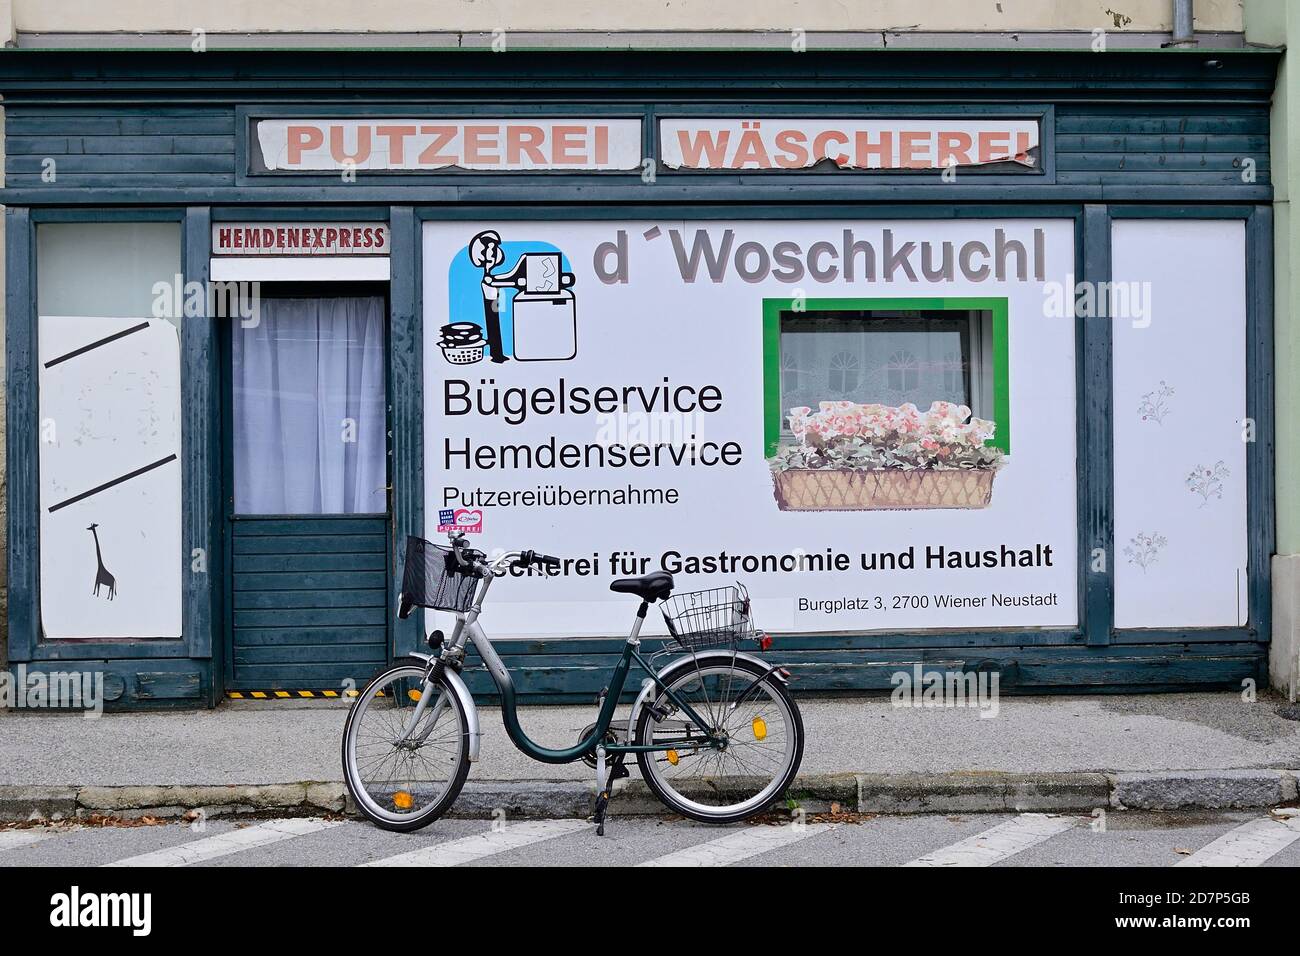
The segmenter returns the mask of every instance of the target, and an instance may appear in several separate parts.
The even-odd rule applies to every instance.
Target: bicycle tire
[[[696,821],[714,824],[736,823],[751,818],[770,809],[786,791],[795,778],[802,760],[804,745],[804,728],[798,705],[780,680],[769,674],[761,663],[743,658],[715,657],[699,664],[701,670],[724,667],[741,671],[755,678],[762,678],[760,686],[783,704],[789,716],[789,732],[791,736],[791,758],[787,760],[777,783],[760,799],[732,810],[723,809],[705,809],[697,802],[688,800],[664,784],[654,762],[660,758],[657,752],[641,752],[636,756],[642,776],[649,788],[662,803],[673,811]],[[691,656],[672,663],[658,675],[665,686],[673,687],[684,678],[689,678],[697,673],[697,664]],[[653,743],[650,724],[654,717],[651,707],[643,706],[638,714],[634,737],[636,744],[644,746]],[[661,690],[651,701],[657,703],[665,698]]]
[[[467,778],[470,766],[468,750],[468,721],[458,697],[444,678],[439,685],[446,696],[460,728],[459,745],[455,768],[442,795],[425,809],[408,815],[397,814],[380,807],[367,790],[356,766],[355,747],[359,723],[374,700],[377,690],[401,677],[423,677],[425,663],[417,659],[403,659],[374,677],[359,694],[349,711],[342,738],[342,760],[345,784],[354,804],[360,813],[380,828],[395,832],[412,832],[423,828],[442,816],[456,800]]]

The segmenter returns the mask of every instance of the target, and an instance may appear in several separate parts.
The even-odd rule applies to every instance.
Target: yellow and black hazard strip
[[[227,691],[226,698],[234,700],[262,700],[334,699],[356,697],[358,692],[354,690],[341,691],[333,690],[248,690],[235,691]]]

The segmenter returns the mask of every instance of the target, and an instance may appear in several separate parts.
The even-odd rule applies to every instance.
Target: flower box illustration
[[[972,417],[970,407],[936,400],[925,413],[909,402],[899,407],[843,401],[821,402],[817,411],[807,407],[791,408],[787,417],[796,443],[780,449],[771,462],[776,503],[783,511],[833,511],[927,509],[971,509],[989,506],[994,478],[1004,459],[1002,450],[990,444],[996,423]]]

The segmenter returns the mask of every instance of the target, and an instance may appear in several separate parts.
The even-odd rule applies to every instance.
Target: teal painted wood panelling
[[[151,121],[135,107],[10,106],[7,114],[6,190],[94,189],[120,193],[134,189],[202,190],[214,196],[237,189],[235,105],[197,107]],[[1182,186],[1255,187],[1270,183],[1268,106],[1256,105],[1168,107],[1066,106],[1055,110],[1056,185],[1088,191],[1088,187]],[[782,185],[838,187],[848,178],[868,190],[885,188],[880,177],[862,173],[802,174],[776,177],[686,176],[669,174],[654,188],[641,183],[638,176],[591,176],[588,181],[626,194],[627,199],[664,198],[664,184],[682,188]],[[344,201],[355,198],[358,187],[400,188],[412,182],[363,174],[355,185],[335,179],[305,181],[312,189],[328,188]],[[427,181],[468,185],[524,188],[536,184],[538,177],[515,177],[513,181],[475,175],[426,176]],[[308,187],[301,178],[277,177],[239,188],[239,193],[271,188],[279,195]],[[890,188],[914,186],[920,177],[890,176]],[[549,183],[570,188],[575,178],[567,174]],[[970,187],[1006,185],[1004,177]],[[717,103],[718,113],[733,112],[735,107]],[[1025,186],[1043,189],[1048,185],[1025,181]],[[56,178],[47,180],[50,161]],[[302,111],[288,106],[281,115]],[[671,104],[658,108],[671,114]]]
[[[510,56],[299,52],[292,57],[212,52],[204,55],[86,53],[72,60],[60,54],[0,56],[0,87],[7,104],[5,201],[16,204],[165,201],[170,192],[209,202],[465,202],[535,201],[541,185],[549,201],[632,202],[751,201],[778,198],[933,201],[938,179],[929,173],[889,175],[815,171],[772,175],[696,174],[661,170],[657,183],[644,183],[638,174],[493,175],[460,172],[418,177],[362,173],[354,184],[333,176],[246,176],[248,124],[256,116],[444,114],[566,112],[647,116],[696,114],[745,115],[932,112],[978,116],[1028,109],[1045,115],[1046,176],[1024,175],[1024,171],[978,170],[942,186],[944,201],[979,197],[1017,201],[1200,200],[1256,202],[1270,198],[1269,109],[1277,58],[1271,51],[1248,50],[1205,53],[925,53],[897,51],[853,54],[811,53],[797,59],[737,54],[514,54]],[[42,176],[52,159],[56,177]]]
[[[1248,644],[1151,644],[1098,647],[1063,647],[875,648],[846,649],[822,646],[818,638],[781,638],[765,656],[788,667],[792,674],[792,690],[798,695],[839,692],[891,690],[890,676],[899,671],[910,671],[917,663],[930,670],[999,670],[1001,691],[1008,693],[1073,692],[1121,692],[1145,689],[1239,687],[1244,679],[1264,680],[1267,662],[1264,647]],[[618,655],[614,650],[597,652],[584,640],[527,642],[530,650],[501,654],[521,695],[589,703],[601,689]],[[473,693],[481,700],[494,700],[495,690],[490,677],[472,652],[463,675]],[[506,651],[511,644],[503,641],[497,649]],[[638,690],[634,682],[628,693]]]
[[[363,679],[388,660],[388,606],[387,533],[383,516],[332,516],[324,517],[236,517],[231,521],[232,567],[230,585],[231,625],[230,688],[338,688],[344,679]]]

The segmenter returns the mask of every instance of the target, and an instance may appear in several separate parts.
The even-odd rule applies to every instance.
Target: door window
[[[320,298],[263,298],[256,322],[236,322],[233,332],[232,353],[234,504],[236,513],[289,515],[379,513],[386,512],[386,430],[385,305],[381,296]]]

